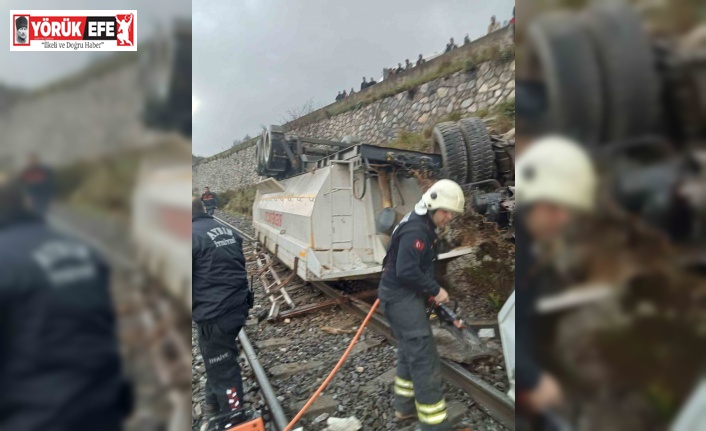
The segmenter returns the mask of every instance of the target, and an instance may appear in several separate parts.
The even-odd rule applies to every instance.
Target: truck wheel
[[[548,94],[550,118],[560,131],[586,144],[595,145],[603,139],[603,104],[601,88],[601,77],[594,48],[584,23],[579,17],[568,12],[561,11],[546,14],[533,20],[528,30],[530,57],[534,65],[538,66],[540,70],[536,71],[541,77],[546,86]]]
[[[488,135],[485,123],[480,118],[473,117],[461,119],[458,124],[466,146],[468,158],[468,182],[471,183],[494,178],[494,153],[490,136]]]
[[[266,170],[277,172],[282,172],[286,170],[287,162],[287,158],[284,150],[285,140],[284,129],[280,126],[272,125],[266,130],[263,145],[263,154]]]
[[[263,151],[263,143],[262,138],[258,138],[255,148],[256,154],[255,159],[256,157],[256,171],[259,176],[265,176],[264,168]]]
[[[438,123],[433,129],[432,134],[432,153],[441,154],[442,158],[444,176],[460,184],[465,184],[468,177],[468,160],[467,149],[462,136],[459,126],[453,122]]]
[[[604,120],[607,140],[612,142],[656,132],[659,121],[660,92],[655,57],[639,16],[628,6],[613,4],[601,4],[586,10],[583,18],[590,37],[594,45],[599,67],[602,73],[602,93],[605,104]]]

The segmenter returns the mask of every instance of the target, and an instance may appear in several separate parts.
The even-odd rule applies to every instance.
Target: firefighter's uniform
[[[395,229],[390,239],[387,254],[383,263],[384,268],[379,289],[379,297],[385,313],[398,341],[398,360],[394,387],[395,397],[394,406],[398,415],[404,417],[412,416],[416,412],[422,431],[451,430],[447,417],[447,407],[442,388],[439,357],[426,311],[427,297],[438,295],[441,288],[434,278],[434,262],[436,258],[437,233],[428,208],[423,201],[416,206],[414,211],[406,215]],[[463,194],[457,184],[453,183],[453,191],[458,193],[456,199],[462,201],[459,207],[463,208]]]
[[[209,215],[202,213],[192,215],[192,319],[198,326],[200,350],[203,356],[207,377],[205,401],[207,406],[218,407],[221,413],[242,408],[243,386],[240,367],[237,360],[239,353],[237,348],[236,339],[246,320],[252,299],[247,278],[245,260],[242,249],[242,240],[234,231],[219,224]]]
[[[123,377],[116,327],[116,319],[110,294],[110,271],[106,262],[87,246],[79,241],[56,232],[36,215],[30,214],[22,207],[21,193],[10,195],[0,182],[0,383],[0,430],[46,430],[67,431],[97,429],[109,431],[119,431],[132,408],[132,391],[130,383]]]

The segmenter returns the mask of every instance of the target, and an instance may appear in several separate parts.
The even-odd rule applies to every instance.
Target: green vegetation
[[[674,393],[671,388],[668,387],[657,382],[651,382],[646,389],[646,396],[654,410],[657,414],[666,419],[672,417],[678,409],[678,404]]]
[[[403,129],[399,129],[396,139],[388,143],[386,146],[392,148],[426,152],[430,151],[431,147],[431,140],[420,133],[413,133]]]
[[[494,291],[489,293],[488,293],[487,297],[490,302],[496,311],[500,311],[504,303],[504,299],[501,295]]]
[[[252,185],[241,187],[242,188],[228,190],[224,192],[218,193],[219,205],[223,210],[240,216],[245,216],[249,218],[252,216],[252,209],[256,192],[256,187]]]
[[[473,115],[484,119],[489,129],[490,133],[499,134],[504,133],[515,127],[515,99],[511,98],[497,104],[490,109],[478,110]]]
[[[402,149],[425,152],[431,151],[431,138],[433,128],[438,124],[444,122],[456,122],[465,117],[461,111],[454,111],[441,117],[436,121],[430,125],[420,133],[414,133],[400,128],[397,133],[397,137],[392,141],[385,145],[386,147]]]

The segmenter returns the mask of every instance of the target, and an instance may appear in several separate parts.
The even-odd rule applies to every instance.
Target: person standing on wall
[[[210,191],[209,187],[205,187],[204,192],[201,197],[201,200],[205,208],[208,215],[212,216],[217,208],[218,204],[217,195]]]
[[[451,52],[453,50],[457,48],[457,46],[454,41],[454,38],[452,37],[449,42],[446,46],[445,53]]]
[[[419,54],[418,61],[417,59],[416,66],[420,66],[422,64],[426,62],[427,61],[423,58],[423,54]]]
[[[499,21],[498,23],[495,15],[494,15],[491,17],[491,21],[488,27],[488,29],[487,33],[489,34],[494,32],[500,29],[500,26]]]
[[[434,262],[437,256],[437,230],[445,228],[454,216],[464,212],[465,200],[461,187],[453,181],[444,179],[433,184],[413,210],[405,216],[396,227],[390,239],[386,256],[383,261],[383,272],[379,288],[379,296],[385,315],[391,326],[398,341],[398,351],[394,405],[396,417],[400,420],[418,418],[422,431],[448,431],[452,428],[447,419],[447,408],[442,388],[439,356],[426,312],[427,302],[431,296],[438,303],[448,302],[449,298],[447,293],[434,278]]]
[[[244,255],[242,248],[242,238],[231,229],[220,225],[211,215],[206,214],[199,198],[195,195],[192,199],[192,320],[197,324],[199,337],[199,347],[203,357],[207,377],[203,410],[207,419],[242,408],[244,393],[240,367],[238,363],[238,351],[236,339],[246,320],[254,299],[248,281]]]

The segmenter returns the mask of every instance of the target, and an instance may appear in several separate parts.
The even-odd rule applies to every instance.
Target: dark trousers
[[[206,207],[206,211],[208,215],[212,216],[213,215],[216,208],[214,207]]]
[[[198,324],[199,338],[199,345],[205,365],[207,378],[205,390],[205,400],[207,404],[218,405],[222,413],[243,407],[243,386],[240,367],[238,361],[238,350],[236,340],[242,326],[234,324],[223,318],[211,322]]]
[[[380,286],[380,297],[384,310],[385,316],[392,328],[398,343],[397,370],[395,380],[395,397],[394,406],[395,410],[405,415],[416,412],[422,431],[450,431],[451,427],[447,419],[446,405],[442,387],[440,360],[427,315],[425,301],[414,293],[403,288],[391,289]]]

